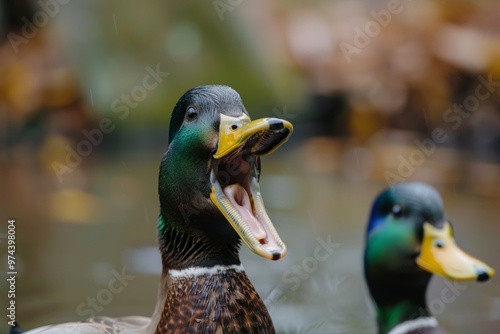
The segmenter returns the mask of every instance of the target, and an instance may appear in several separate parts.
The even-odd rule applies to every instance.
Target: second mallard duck
[[[379,195],[373,205],[367,230],[365,254],[364,258],[365,276],[370,293],[377,307],[377,320],[380,334],[438,334],[445,333],[439,327],[437,321],[431,314],[427,306],[425,297],[428,284],[433,274],[437,274],[452,280],[470,280],[485,281],[494,275],[494,270],[484,263],[463,252],[454,241],[452,227],[443,209],[442,199],[435,189],[423,183],[400,183],[386,190]]]

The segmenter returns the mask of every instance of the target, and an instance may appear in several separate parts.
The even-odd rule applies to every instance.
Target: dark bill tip
[[[281,119],[271,118],[269,120],[268,118],[269,128],[271,130],[280,130],[284,128],[284,124],[282,120]]]
[[[281,258],[281,254],[279,253],[273,253],[272,256],[272,260],[275,261],[280,259]]]
[[[490,277],[488,273],[483,269],[477,269],[477,281],[480,282],[484,282],[488,280],[489,280]]]

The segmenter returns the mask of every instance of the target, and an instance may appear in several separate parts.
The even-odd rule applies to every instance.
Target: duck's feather
[[[151,320],[150,318],[138,316],[132,316],[128,317],[117,318],[101,317],[97,317],[88,319],[81,322],[73,322],[54,325],[50,325],[38,328],[25,332],[25,334],[44,334],[48,333],[53,334],[121,334],[138,333],[136,334],[146,333]]]

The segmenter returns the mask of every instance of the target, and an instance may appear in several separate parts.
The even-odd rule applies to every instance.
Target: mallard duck
[[[380,194],[374,202],[368,224],[364,257],[365,278],[371,295],[376,305],[379,333],[401,334],[412,333],[417,334],[444,333],[439,327],[437,321],[431,314],[426,304],[426,289],[433,273],[451,280],[466,281],[472,280],[485,281],[494,276],[494,270],[486,264],[467,254],[457,246],[454,240],[452,227],[443,209],[443,202],[438,192],[432,187],[423,183],[400,183],[389,188]]]
[[[278,260],[285,256],[287,249],[268,217],[259,188],[260,157],[272,152],[287,140],[293,129],[289,121],[273,118],[267,118],[251,121],[238,93],[230,87],[215,85],[193,88],[184,94],[175,106],[171,117],[168,148],[161,161],[159,179],[160,212],[157,225],[159,246],[163,268],[157,304],[152,318],[134,317],[115,319],[100,317],[81,322],[49,326],[33,330],[26,333],[206,333],[275,333],[274,327],[266,307],[246,275],[239,258],[241,240],[255,253],[267,259]]]

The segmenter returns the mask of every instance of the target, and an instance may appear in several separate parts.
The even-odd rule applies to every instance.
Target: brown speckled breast
[[[162,315],[155,333],[159,334],[174,333],[266,333],[275,333],[271,318],[263,302],[244,272],[231,269],[215,274],[205,274],[196,276],[172,277],[167,297]]]

